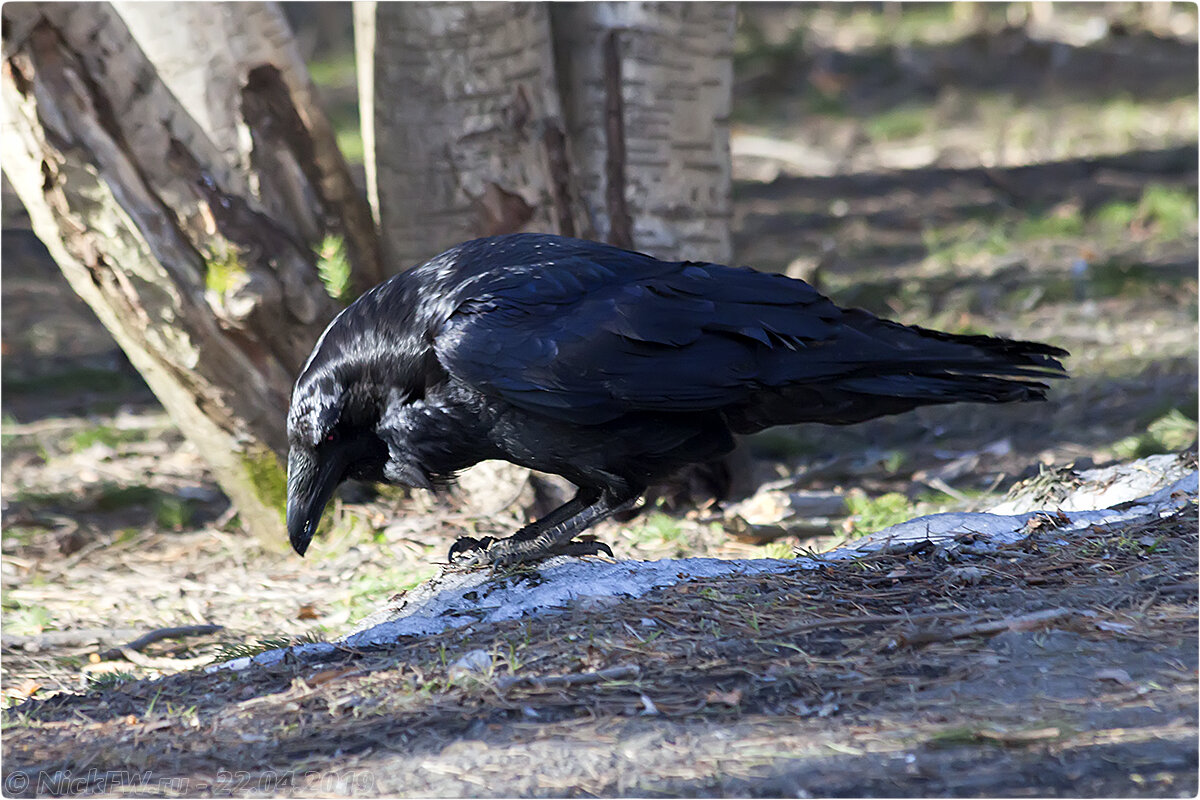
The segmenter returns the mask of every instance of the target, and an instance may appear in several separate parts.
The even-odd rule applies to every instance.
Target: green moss
[[[256,446],[243,453],[242,458],[249,480],[256,495],[264,504],[279,511],[281,520],[285,518],[287,499],[287,482],[286,471],[274,453],[264,447]]]
[[[246,273],[246,267],[242,262],[236,248],[226,243],[223,247],[212,250],[206,256],[206,288],[222,296],[233,288],[237,279]]]

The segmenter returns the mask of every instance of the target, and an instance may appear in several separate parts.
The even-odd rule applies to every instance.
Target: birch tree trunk
[[[374,279],[368,254],[374,246],[342,202],[338,164],[305,94],[288,88],[295,63],[217,39],[173,43],[176,95],[168,88],[112,6],[106,3],[6,4],[3,83],[5,171],[29,213],[36,233],[50,250],[72,286],[96,312],[185,435],[195,443],[247,528],[267,542],[280,542],[286,479],[278,456],[287,450],[284,422],[293,378],[336,307],[318,276],[312,247],[329,232],[344,235],[367,284]],[[188,3],[157,8],[156,30],[191,35],[200,18],[177,25],[170,16],[178,10],[194,13]],[[269,7],[232,5],[221,10],[226,31],[238,29],[237,9],[252,11],[264,26],[274,12]],[[287,43],[280,28],[265,42]],[[187,50],[205,63],[188,65]],[[229,84],[230,64],[242,78]]]
[[[673,258],[729,260],[730,168],[728,137],[735,9],[732,3],[406,3],[355,4],[360,93],[370,199],[378,221],[389,271],[399,271],[467,238],[523,230],[538,230],[599,239]]]
[[[732,50],[737,11],[732,3],[587,2],[551,4],[551,19],[576,176],[585,207],[599,238],[666,258],[727,262],[730,258],[731,174],[729,124],[732,84]]]
[[[491,2],[355,3],[360,100],[369,195],[381,229],[382,248],[389,272],[399,272],[465,239],[532,229],[578,236],[588,233],[574,192],[555,71],[547,4]]]

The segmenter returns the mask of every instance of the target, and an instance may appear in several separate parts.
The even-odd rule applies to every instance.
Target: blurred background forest
[[[972,507],[1046,466],[1098,464],[1182,448],[1195,441],[1197,393],[1197,12],[1194,3],[1076,3],[787,3],[740,5],[736,40],[731,145],[733,160],[733,262],[805,278],[838,301],[925,326],[1045,340],[1071,349],[1071,379],[1040,408],[935,409],[846,429],[803,428],[766,432],[749,442],[751,487],[769,481],[835,497],[816,522],[772,528],[715,507],[675,507],[669,492],[637,520],[610,523],[600,531],[620,556],[645,558],[711,554],[787,556],[798,547],[819,548],[928,510]],[[393,493],[344,496],[336,528],[303,560],[267,550],[232,527],[230,507],[203,465],[87,306],[73,295],[6,186],[3,208],[3,594],[6,636],[61,630],[219,622],[226,641],[337,634],[382,599],[428,576],[454,536],[491,525],[516,525],[520,510],[482,520],[448,500],[436,501]],[[344,154],[362,170],[351,8],[342,3],[284,3]],[[32,675],[49,688],[77,683],[84,660],[34,656],[5,664],[5,698],[20,699],[32,690],[17,677]]]

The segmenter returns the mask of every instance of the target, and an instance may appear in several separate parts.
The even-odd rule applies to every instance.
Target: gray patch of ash
[[[699,558],[642,562],[560,557],[545,560],[533,570],[498,576],[486,569],[467,572],[445,571],[364,619],[338,646],[361,647],[389,643],[403,636],[434,633],[479,622],[492,622],[554,612],[572,604],[606,604],[643,595],[654,589],[708,577],[783,572],[816,568],[822,561],[848,559],[868,553],[926,545],[953,547],[967,539],[974,548],[1013,543],[1030,535],[1032,519],[1039,516],[1065,535],[1082,528],[1174,513],[1197,499],[1198,477],[1193,460],[1185,456],[1154,456],[1127,464],[1070,475],[1067,488],[1056,488],[1056,498],[1032,509],[1026,495],[1019,493],[987,512],[936,514],[911,520],[875,533],[855,543],[813,558],[734,560]],[[207,668],[243,669],[252,665],[271,665],[284,659],[329,654],[337,645],[318,642],[264,653]],[[1030,490],[1044,494],[1048,484],[1044,481]],[[1087,507],[1087,503],[1109,503],[1107,507]]]

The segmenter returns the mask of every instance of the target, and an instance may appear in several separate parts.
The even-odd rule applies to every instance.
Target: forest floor
[[[26,234],[4,229],[3,524],[4,793],[408,795],[1194,795],[1196,791],[1196,512],[1089,531],[1066,542],[1041,535],[978,558],[973,582],[931,552],[874,556],[820,570],[684,583],[628,602],[402,640],[391,647],[238,672],[191,669],[284,642],[337,638],[389,597],[430,577],[455,537],[517,527],[523,511],[475,515],[451,498],[349,495],[338,501],[337,524],[303,559],[241,535],[203,463]],[[837,301],[929,327],[1035,338],[1069,348],[1071,377],[1036,407],[948,407],[842,429],[771,430],[747,442],[752,476],[847,495],[845,511],[823,530],[789,531],[766,545],[735,537],[725,506],[654,504],[641,516],[596,527],[620,559],[700,556],[784,558],[799,549],[822,550],[888,524],[935,510],[981,508],[1044,467],[1089,466],[1185,448],[1195,440],[1197,393],[1197,156],[1195,11],[1188,39],[1140,30],[1072,45],[1069,14],[1056,41],[1012,29],[984,36],[956,20],[887,26],[820,7],[792,26],[743,24],[738,70],[741,104],[735,124],[735,261],[810,279]],[[111,649],[158,628],[211,625],[221,629],[131,650]],[[948,634],[961,621],[1015,621],[994,636]],[[451,668],[474,650],[490,654],[485,674]],[[572,684],[566,676],[616,669],[615,678]],[[1036,624],[1027,617],[1050,608],[1071,612]],[[542,684],[506,681],[515,676],[558,677]]]

